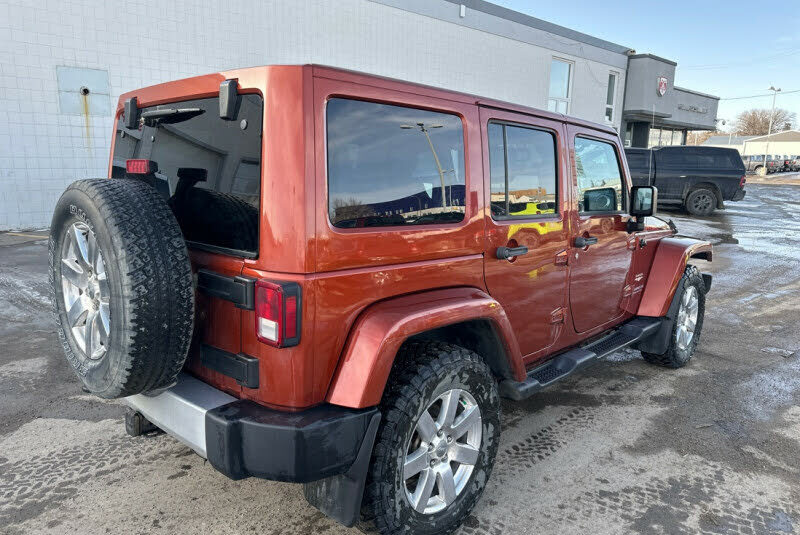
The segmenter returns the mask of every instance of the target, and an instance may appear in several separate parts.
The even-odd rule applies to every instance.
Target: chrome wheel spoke
[[[440,498],[448,505],[454,501],[457,495],[455,485],[454,475],[448,463],[442,463],[436,471],[436,476]]]
[[[439,417],[437,423],[438,427],[443,427],[447,428],[452,427],[459,405],[461,390],[457,389],[452,389],[442,397],[442,405]]]
[[[459,417],[452,427],[452,435],[454,439],[461,438],[471,427],[474,424],[480,420],[480,412],[477,406],[473,406],[465,409]]]
[[[420,512],[424,512],[430,499],[433,490],[436,483],[436,475],[432,469],[428,468],[422,472],[418,480],[416,489],[411,497],[411,504],[414,509]]]
[[[97,317],[97,311],[91,310],[87,316],[84,330],[85,350],[86,355],[90,358],[93,358],[96,348],[94,344],[95,326],[95,321]]]
[[[85,271],[92,266],[89,258],[88,245],[87,240],[82,231],[77,225],[72,225],[70,232],[70,236],[72,243],[73,252],[76,258],[75,259]]]
[[[416,428],[416,430],[420,437],[425,442],[430,442],[436,435],[438,429],[433,419],[428,411],[426,409],[421,416]]]
[[[90,266],[96,271],[99,257],[99,249],[96,237],[94,233],[90,231],[87,236],[86,243],[87,241],[87,260]]]
[[[429,466],[427,448],[422,446],[413,453],[407,456],[404,468],[404,474],[403,478],[407,479],[416,475]]]
[[[470,465],[475,465],[477,462],[479,454],[479,450],[467,444],[456,444],[451,450],[450,460],[463,464]]]
[[[89,309],[90,305],[85,297],[79,297],[70,307],[67,312],[67,320],[70,327],[77,327],[85,317]]]
[[[61,268],[61,276],[71,284],[84,291],[88,285],[88,277],[85,271],[73,260],[62,259]]]
[[[110,294],[110,290],[108,281],[106,273],[98,274],[97,279],[100,295],[100,301],[108,301]]]
[[[99,308],[98,315],[98,327],[100,330],[101,340],[106,346],[106,341],[108,337],[110,330],[110,314],[109,305],[101,303]]]

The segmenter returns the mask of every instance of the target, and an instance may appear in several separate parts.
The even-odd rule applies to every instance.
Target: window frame
[[[487,206],[489,207],[490,217],[495,221],[504,221],[538,220],[546,218],[558,217],[562,214],[560,205],[561,195],[559,164],[558,135],[556,131],[548,128],[520,123],[513,121],[498,119],[490,119],[486,122],[487,142],[487,149],[490,145],[489,132],[489,125],[496,124],[503,126],[504,163],[505,175],[505,191],[506,199],[508,196],[508,160],[506,128],[508,126],[543,132],[548,134],[552,137],[554,154],[555,186],[554,195],[555,193],[555,211],[551,214],[529,214],[522,216],[504,215],[506,216],[496,216],[491,213],[491,199],[492,191],[491,186],[492,182],[491,171],[491,153],[487,151],[487,158],[489,165],[489,180],[488,199]]]
[[[629,191],[629,186],[619,152],[617,144],[610,140],[597,137],[584,133],[576,133],[573,138],[573,155],[575,152],[575,140],[580,138],[607,144],[611,146],[617,159],[617,166],[619,171],[622,188],[621,199],[621,209],[612,211],[600,211],[594,212],[578,211],[579,216],[587,217],[617,215],[627,215]],[[580,204],[580,190],[578,182],[577,169],[577,156],[575,156],[573,164],[575,171],[575,187],[574,208],[577,210]]]
[[[612,102],[608,104],[608,86],[606,93],[606,101],[604,109],[604,119],[606,123],[613,124],[615,119],[617,98],[617,91],[619,84],[619,80],[620,74],[616,71],[609,71],[609,81],[613,76],[614,82],[614,87],[611,95],[612,97]],[[611,112],[611,116],[610,118],[606,115],[610,108]]]
[[[566,102],[566,111],[562,114],[569,115],[571,111],[571,103],[573,92],[573,84],[575,68],[575,61],[556,56],[552,56],[548,69],[548,93],[547,100],[545,104],[545,109],[555,113],[563,113],[557,111],[557,106],[555,110],[551,110],[549,106],[551,100],[557,102]],[[567,98],[557,97],[550,96],[550,87],[552,80],[552,66],[555,61],[561,62],[567,64],[569,68],[567,84]]]
[[[322,199],[325,209],[325,215],[324,219],[329,230],[341,234],[395,232],[423,232],[438,228],[455,229],[466,225],[470,222],[469,211],[471,207],[469,203],[470,181],[467,128],[466,120],[463,114],[456,111],[437,108],[423,105],[411,104],[404,100],[391,100],[335,91],[325,96],[323,104],[322,117],[323,138],[321,143],[324,162],[324,195]],[[330,175],[328,143],[328,106],[331,100],[335,99],[348,100],[413,109],[448,115],[458,118],[461,124],[461,137],[463,145],[463,153],[465,198],[463,205],[462,220],[449,222],[440,221],[416,225],[387,225],[356,227],[350,228],[336,226],[330,215]]]

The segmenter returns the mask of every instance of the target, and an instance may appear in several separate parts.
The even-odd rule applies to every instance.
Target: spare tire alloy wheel
[[[422,414],[416,425],[410,441],[404,461],[404,482],[406,495],[410,504],[420,513],[429,514],[440,512],[453,502],[465,489],[479,456],[482,432],[481,410],[472,395],[461,389],[453,389],[446,392],[433,401]],[[438,412],[436,419],[431,414],[432,409]]]
[[[61,259],[61,281],[64,306],[67,312],[68,326],[71,330],[76,344],[88,359],[99,360],[107,352],[111,325],[110,316],[110,292],[104,259],[95,235],[86,223],[76,222],[71,225],[62,244]]]
[[[155,391],[173,385],[185,362],[192,335],[194,315],[194,289],[188,251],[177,222],[165,201],[151,186],[141,181],[125,179],[78,180],[68,187],[56,205],[50,230],[49,256],[51,289],[59,336],[66,356],[86,390],[103,398],[114,398]]]

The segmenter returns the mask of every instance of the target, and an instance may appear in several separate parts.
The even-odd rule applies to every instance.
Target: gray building
[[[68,183],[78,178],[106,176],[115,103],[121,93],[145,86],[206,73],[253,65],[318,63],[407,80],[554,111],[614,126],[632,146],[683,142],[685,129],[713,128],[717,99],[673,86],[675,63],[649,56],[635,55],[629,48],[479,0],[265,0],[215,4],[210,17],[207,3],[199,0],[176,3],[148,0],[118,6],[90,0],[70,2],[0,2],[0,230],[48,226],[54,204]],[[151,46],[131,46],[142,41],[142,29],[159,34]],[[666,92],[657,94],[660,79],[666,79]]]
[[[651,54],[637,54],[631,53],[628,57],[627,78],[623,108],[623,139],[626,146],[647,147],[685,144],[687,130],[716,130],[716,116],[719,98],[696,91],[675,86],[674,82],[677,63]]]

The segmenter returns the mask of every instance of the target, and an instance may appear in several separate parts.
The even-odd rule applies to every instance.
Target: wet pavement
[[[682,233],[710,239],[715,245],[715,263],[702,267],[715,275],[700,346],[689,367],[668,371],[645,364],[636,351],[624,351],[524,402],[503,404],[503,434],[497,465],[481,502],[459,533],[467,534],[530,533],[735,533],[748,534],[800,532],[800,310],[800,187],[750,184],[746,199],[703,221],[675,212],[661,214],[674,220]],[[106,533],[247,534],[354,533],[330,521],[303,501],[301,486],[252,479],[236,482],[225,479],[191,451],[164,434],[133,439],[124,434],[121,404],[99,400],[82,393],[59,348],[49,310],[46,280],[46,246],[36,233],[0,234],[0,533]]]

